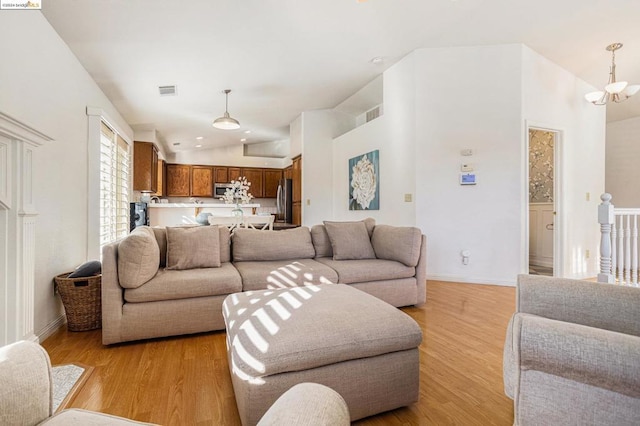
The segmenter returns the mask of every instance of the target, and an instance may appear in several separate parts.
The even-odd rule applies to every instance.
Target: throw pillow
[[[422,233],[420,229],[415,227],[398,227],[386,225],[379,225],[375,227],[371,241],[377,258],[398,261],[410,267],[415,267],[419,259],[422,240]]]
[[[333,252],[330,240],[324,225],[314,225],[311,229],[311,234],[313,243],[316,253],[316,258],[327,257],[333,257]],[[362,221],[367,229],[367,231],[370,239],[371,238],[375,225],[375,219],[371,218],[367,218]]]
[[[118,244],[118,276],[121,287],[126,288],[135,288],[139,287],[154,277],[158,270],[160,258],[160,250],[153,231],[149,227],[144,226],[136,228],[125,238]]]
[[[239,261],[266,261],[300,259],[310,259],[315,256],[315,252],[310,233],[309,228],[305,227],[300,227],[292,229],[279,231],[266,231],[242,228],[236,229],[232,237],[232,257],[234,262]]]
[[[221,267],[220,256],[219,231],[217,226],[199,226],[197,227],[167,227],[167,254],[166,269],[173,270],[180,270],[202,268]]]
[[[364,222],[335,222],[323,221],[332,246],[334,260],[346,260],[371,259],[376,257]]]
[[[89,261],[81,265],[74,270],[67,278],[74,278],[87,277],[101,274],[101,262],[96,260],[92,260],[94,261]]]

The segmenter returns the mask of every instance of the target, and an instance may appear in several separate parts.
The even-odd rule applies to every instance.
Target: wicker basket
[[[55,277],[55,283],[63,303],[67,319],[67,326],[69,331],[86,331],[101,328],[101,275],[77,278],[68,278],[69,272]]]

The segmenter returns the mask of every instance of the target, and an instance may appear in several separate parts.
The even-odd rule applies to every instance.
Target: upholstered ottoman
[[[337,391],[346,400],[352,420],[408,405],[418,400],[419,390],[419,357],[418,346],[422,339],[422,332],[416,322],[403,312],[371,295],[340,283],[275,290],[266,290],[238,293],[228,296],[223,303],[223,315],[226,323],[229,366],[240,417],[244,425],[254,425],[281,394],[297,383],[312,382],[323,384]]]

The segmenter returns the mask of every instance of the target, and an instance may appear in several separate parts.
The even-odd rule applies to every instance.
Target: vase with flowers
[[[246,177],[242,176],[235,180],[230,181],[231,185],[219,199],[225,202],[225,204],[236,204],[236,208],[231,212],[235,216],[243,216],[243,211],[240,205],[249,203],[254,196],[249,191],[251,183],[247,181]]]

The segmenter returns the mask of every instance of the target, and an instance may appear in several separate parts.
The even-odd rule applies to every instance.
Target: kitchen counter
[[[196,216],[201,213],[210,213],[216,216],[232,216],[232,211],[237,208],[235,204],[213,203],[204,203],[200,204],[192,203],[148,203],[148,210],[149,222],[151,226],[175,226],[193,224],[197,224],[196,220]],[[240,207],[245,215],[249,215],[253,214],[256,208],[260,207],[260,204],[253,203],[251,204],[242,204]]]
[[[149,203],[147,206],[150,208],[217,208],[234,209],[236,204],[212,203],[204,203],[200,204],[192,203]],[[244,209],[245,208],[256,208],[260,207],[260,204],[253,203],[251,204],[243,204],[240,206]]]

